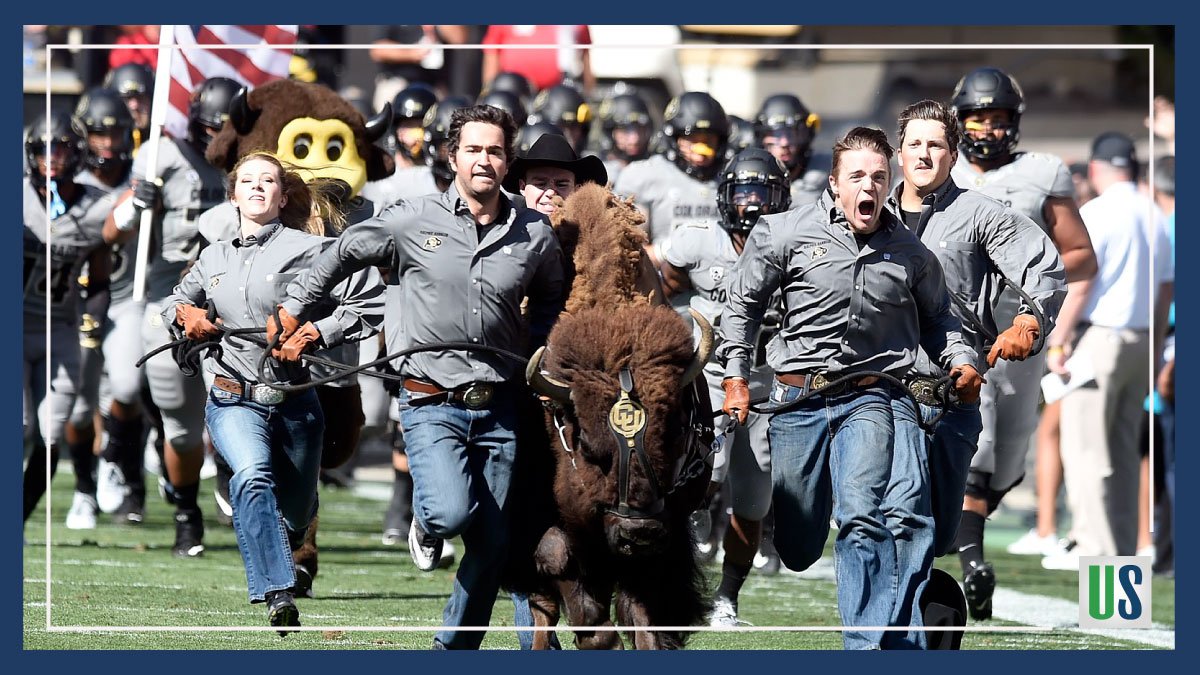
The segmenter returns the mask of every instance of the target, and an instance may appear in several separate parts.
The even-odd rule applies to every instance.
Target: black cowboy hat
[[[505,190],[514,194],[519,191],[518,184],[529,168],[537,166],[550,166],[568,169],[574,173],[577,185],[592,181],[602,186],[607,184],[608,176],[602,160],[595,156],[578,157],[568,141],[564,136],[546,133],[536,140],[525,155],[514,160],[510,166],[502,185]]]

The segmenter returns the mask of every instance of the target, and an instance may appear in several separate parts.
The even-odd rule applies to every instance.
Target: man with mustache
[[[543,343],[564,302],[563,259],[557,239],[543,215],[533,209],[517,210],[500,189],[513,154],[516,126],[508,112],[489,106],[472,106],[454,111],[450,124],[448,148],[455,179],[447,191],[395,202],[377,217],[350,228],[288,288],[289,299],[279,306],[284,345],[306,334],[306,312],[347,275],[371,265],[392,268],[388,283],[398,285],[403,300],[389,306],[384,320],[389,354],[413,346],[450,342],[471,343],[527,354]],[[410,554],[425,572],[436,568],[444,540],[461,534],[465,549],[442,620],[445,626],[488,626],[508,541],[507,501],[516,446],[518,388],[512,382],[523,366],[490,352],[450,349],[413,354],[399,361],[396,369],[404,378],[400,397],[401,419],[413,483],[414,515],[409,534]],[[485,632],[450,630],[435,634],[434,649],[475,649],[481,644]],[[272,319],[267,329],[271,338],[276,328]],[[523,314],[520,304],[526,296],[529,304]]]
[[[803,571],[820,558],[828,535],[831,511],[837,526],[834,553],[838,579],[838,599],[845,649],[876,649],[897,646],[897,634],[878,629],[892,624],[897,599],[897,542],[884,517],[883,500],[893,468],[893,445],[898,439],[893,413],[915,420],[916,410],[897,386],[864,372],[873,371],[901,377],[914,365],[921,346],[956,377],[954,387],[961,397],[977,398],[982,381],[975,366],[976,354],[961,334],[936,257],[885,206],[892,150],[882,130],[859,127],[850,131],[833,149],[829,189],[814,204],[761,218],[752,231],[727,283],[728,299],[723,310],[718,354],[724,365],[725,412],[745,424],[749,410],[749,385],[757,333],[773,293],[783,292],[783,325],[767,347],[767,362],[776,374],[770,398],[775,405],[813,394],[790,409],[772,416],[769,425],[777,551],[785,566]]]
[[[998,359],[1020,361],[1030,356],[1039,334],[1051,331],[1066,292],[1064,267],[1055,245],[1033,221],[983,194],[958,187],[950,175],[958,150],[959,128],[954,112],[939,102],[924,100],[911,105],[899,114],[899,164],[905,180],[893,190],[887,204],[903,222],[936,256],[944,271],[954,313],[963,326],[963,334],[986,367],[994,366]],[[935,554],[944,554],[953,542],[962,515],[962,529],[982,528],[983,516],[969,520],[961,505],[968,482],[968,470],[982,428],[978,392],[947,406],[932,438],[902,431],[901,426],[916,423],[897,419],[896,466],[918,467],[928,463],[928,473],[894,469],[884,510],[896,538],[901,568],[901,601],[896,607],[898,625],[904,624],[907,611],[916,626],[920,619],[916,606]],[[908,383],[928,421],[937,414],[936,383],[946,372],[936,361],[938,354],[927,351],[919,354]],[[1001,331],[996,326],[993,303],[1000,283],[997,273],[1019,285],[1035,307],[1024,301],[1011,326]],[[987,583],[986,576],[971,576],[975,567],[964,564],[966,591],[970,605],[973,583]],[[928,475],[928,485],[904,485],[902,479]],[[923,645],[926,633],[913,633],[912,640]],[[978,607],[971,607],[971,614],[979,619]]]

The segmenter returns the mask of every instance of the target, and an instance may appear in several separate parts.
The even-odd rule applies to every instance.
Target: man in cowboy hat
[[[519,157],[509,166],[509,171],[502,184],[503,188],[511,194],[521,194],[527,206],[549,216],[558,208],[559,201],[554,198],[566,199],[580,185],[589,182],[606,185],[608,178],[602,159],[594,156],[579,157],[565,137],[554,134],[544,134],[536,140],[523,157]]]

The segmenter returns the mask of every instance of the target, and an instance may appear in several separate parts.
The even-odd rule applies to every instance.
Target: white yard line
[[[993,599],[993,613],[996,618],[1024,625],[1068,629],[1078,632],[1137,642],[1157,647],[1175,649],[1175,629],[1156,622],[1153,629],[1078,629],[1079,613],[1078,602],[1025,593],[1000,587],[996,589]]]

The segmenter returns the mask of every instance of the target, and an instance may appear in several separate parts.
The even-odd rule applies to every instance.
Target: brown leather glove
[[[321,338],[321,334],[312,322],[306,322],[301,326],[284,342],[280,348],[273,351],[272,355],[281,361],[288,362],[297,362],[309,346]]]
[[[205,340],[219,333],[218,326],[208,319],[206,310],[190,304],[176,304],[176,322],[183,327],[186,337],[193,340]]]
[[[987,358],[989,366],[994,366],[999,357],[1009,361],[1021,361],[1026,359],[1030,354],[1034,342],[1040,334],[1040,327],[1035,317],[1027,314],[1020,314],[1014,318],[1012,325],[998,336]]]
[[[278,306],[278,313],[282,326],[282,332],[279,339],[279,347],[281,347],[292,335],[300,325],[299,319],[291,315],[282,306]],[[272,342],[276,333],[280,330],[276,325],[274,315],[268,316],[266,328],[268,333],[266,334],[268,345]],[[278,352],[277,348],[273,353]]]
[[[746,424],[750,403],[750,394],[747,380],[739,377],[727,378],[722,381],[722,388],[725,393],[724,403],[722,410],[727,414],[736,418],[739,424]]]
[[[949,375],[954,378],[953,385],[958,397],[961,402],[971,404],[978,403],[982,386],[986,381],[972,365],[960,365],[951,369]]]

